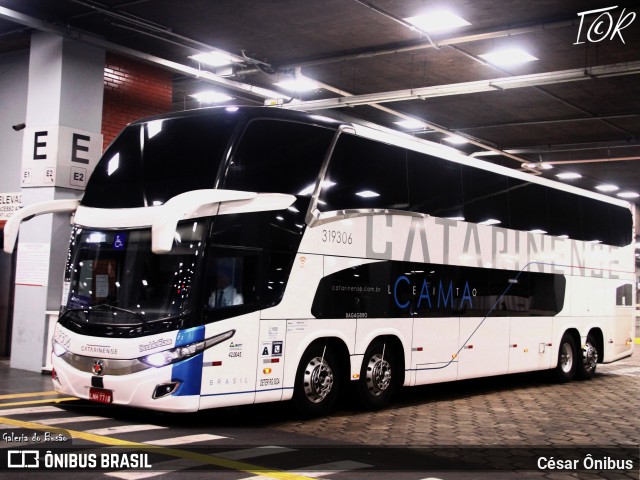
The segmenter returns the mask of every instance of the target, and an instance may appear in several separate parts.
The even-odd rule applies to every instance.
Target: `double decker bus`
[[[247,107],[205,109],[156,117],[129,124],[106,151],[90,178],[82,200],[53,202],[27,207],[13,217],[6,229],[5,249],[12,249],[21,219],[42,212],[73,211],[72,230],[64,278],[64,294],[52,346],[53,385],[58,392],[94,401],[176,412],[290,399],[308,416],[328,413],[340,392],[355,392],[366,408],[382,408],[399,387],[535,370],[549,370],[561,381],[591,378],[597,365],[631,356],[633,345],[634,272],[633,217],[629,203],[464,156],[456,150],[386,129],[347,123],[295,111]]]

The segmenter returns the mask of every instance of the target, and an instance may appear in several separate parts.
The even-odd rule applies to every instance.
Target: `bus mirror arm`
[[[156,254],[165,254],[170,252],[172,248],[178,221],[194,218],[210,216],[217,214],[220,203],[232,201],[249,200],[257,196],[257,193],[240,191],[215,189],[203,189],[186,192],[170,199],[164,205],[157,207],[157,213],[152,224],[152,252]]]
[[[73,212],[78,208],[79,200],[73,199],[64,199],[62,200],[56,200],[41,202],[26,206],[13,214],[6,223],[4,229],[4,241],[3,250],[10,255],[13,252],[17,238],[21,222],[29,220],[35,216],[50,213],[58,213]]]
[[[216,189],[209,190],[197,190],[184,193],[172,198],[163,205],[158,208],[158,212],[152,224],[152,252],[156,254],[165,254],[171,251],[178,222],[186,219],[212,216],[218,214],[226,214],[261,211],[283,210],[291,206],[295,202],[296,197],[288,194],[270,193],[261,193]]]

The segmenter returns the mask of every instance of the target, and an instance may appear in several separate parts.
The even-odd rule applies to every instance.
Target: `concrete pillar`
[[[35,32],[32,36],[29,63],[29,74],[26,122],[23,146],[21,180],[23,205],[57,199],[80,198],[89,174],[101,152],[102,145],[101,126],[104,83],[104,50],[44,32]],[[61,303],[63,270],[66,258],[70,231],[69,215],[58,214],[38,216],[22,225],[19,239],[11,350],[11,367],[35,371],[40,371],[45,362],[47,332],[46,311],[58,311]]]

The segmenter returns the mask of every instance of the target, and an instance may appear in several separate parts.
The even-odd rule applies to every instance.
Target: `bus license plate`
[[[113,399],[113,392],[110,390],[101,389],[97,388],[90,388],[90,399],[97,402],[104,403],[112,403]]]

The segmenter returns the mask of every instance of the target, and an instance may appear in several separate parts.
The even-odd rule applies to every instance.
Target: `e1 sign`
[[[54,186],[82,190],[86,187],[88,178],[99,159],[102,152],[103,135],[99,133],[85,131],[63,126],[56,125],[47,127],[29,127],[25,129],[23,145],[21,187],[30,187]]]

